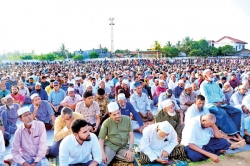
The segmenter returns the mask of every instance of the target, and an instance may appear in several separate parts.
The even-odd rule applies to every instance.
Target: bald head
[[[216,118],[213,114],[209,113],[210,114],[203,115],[201,119],[201,124],[202,128],[206,128],[211,127],[216,123]]]

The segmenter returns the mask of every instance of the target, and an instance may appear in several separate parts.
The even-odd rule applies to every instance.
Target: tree
[[[190,46],[191,50],[199,49],[200,47],[198,42],[197,41],[193,41],[191,45]]]
[[[187,55],[197,57],[199,56],[202,56],[203,55],[203,51],[202,53],[201,49],[195,49],[193,50]]]
[[[235,49],[232,47],[234,46],[226,45],[222,47],[221,48],[221,53],[224,55],[231,55],[236,53]]]
[[[208,42],[204,39],[202,39],[198,41],[199,45],[199,47],[203,53],[205,57],[206,56],[208,55],[208,51],[209,47]]]
[[[213,47],[209,47],[208,51],[208,55],[217,56],[219,52],[219,50],[217,48]]]
[[[169,40],[166,44],[167,46],[172,47],[172,44]]]
[[[94,58],[98,58],[99,56],[96,52],[92,52],[89,56],[89,58],[93,59]]]
[[[176,47],[179,48],[180,48],[181,44],[181,42],[179,40],[176,44]]]
[[[165,54],[166,56],[171,57],[175,57],[179,55],[180,51],[175,47],[171,47],[166,45],[167,46],[164,46],[162,50]]]
[[[154,41],[153,48],[155,50],[161,51],[159,50],[161,50],[161,46],[159,42],[158,41]]]
[[[62,44],[59,50],[60,55],[68,59],[68,55],[69,51],[66,49],[64,44],[62,42]]]
[[[72,58],[76,61],[80,61],[84,60],[84,59],[83,55],[79,54],[80,55],[76,55]]]
[[[186,53],[187,56],[191,50],[191,44],[193,43],[193,39],[188,36],[186,37],[182,40],[182,41],[180,49],[182,52]]]
[[[32,55],[24,55],[19,57],[23,60],[29,60],[33,59]]]

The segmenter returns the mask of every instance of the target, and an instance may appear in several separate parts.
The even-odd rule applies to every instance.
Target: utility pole
[[[114,45],[113,32],[113,25],[115,25],[113,21],[114,21],[114,18],[112,17],[109,18],[110,22],[109,24],[111,27],[111,51],[110,51],[112,55],[114,52]]]

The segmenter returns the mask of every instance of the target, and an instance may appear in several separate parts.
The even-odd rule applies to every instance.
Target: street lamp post
[[[111,54],[114,53],[114,45],[113,32],[113,25],[115,25],[114,22],[114,18],[112,17],[109,18],[110,22],[109,24],[111,27]]]

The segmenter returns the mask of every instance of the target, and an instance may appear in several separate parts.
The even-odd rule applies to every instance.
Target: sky
[[[165,45],[170,40],[174,45],[177,41],[181,41],[184,37],[188,36],[196,40],[202,39],[213,40],[218,40],[224,36],[230,36],[244,41],[249,43],[245,48],[250,48],[250,0],[72,0],[0,0],[0,54],[11,52],[18,50],[22,53],[34,51],[39,54],[58,50],[62,43],[72,52],[79,49],[86,50],[90,50],[94,48],[99,48],[99,45],[111,49],[111,31],[109,23],[109,18],[114,16],[114,49],[145,50],[150,48],[156,39],[161,45]]]

